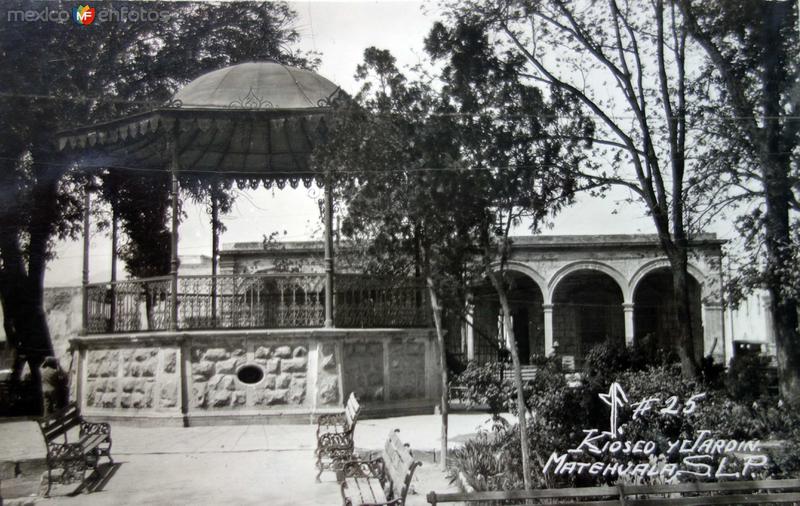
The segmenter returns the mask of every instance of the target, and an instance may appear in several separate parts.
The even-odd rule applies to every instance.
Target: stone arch
[[[503,270],[510,282],[507,294],[509,299],[511,324],[522,364],[528,364],[532,356],[543,356],[545,352],[544,319],[543,307],[546,294],[546,285],[543,277],[531,267],[521,262],[511,262],[505,264]],[[473,332],[472,336],[473,358],[480,362],[504,359],[502,352],[498,355],[497,346],[505,347],[510,334],[506,328],[496,291],[488,279],[473,287]],[[500,269],[500,263],[495,263],[490,266],[497,273]]]
[[[602,262],[589,260],[585,261],[579,261],[568,264],[557,271],[551,278],[547,286],[545,304],[553,304],[552,297],[559,283],[569,275],[575,272],[583,270],[593,270],[603,272],[612,278],[618,285],[623,297],[623,303],[630,303],[632,299],[629,284],[624,275],[614,268]]]
[[[556,352],[563,359],[568,358],[575,365],[580,366],[587,353],[595,346],[610,341],[621,344],[625,342],[625,320],[624,307],[627,284],[620,284],[621,274],[609,267],[598,262],[584,261],[571,264],[557,273],[550,291],[552,306],[553,345]]]
[[[642,279],[650,273],[659,269],[666,268],[671,268],[671,264],[667,258],[663,257],[648,262],[639,267],[630,280],[628,287],[629,293],[632,298],[635,291]],[[706,276],[697,266],[690,262],[688,264],[688,272],[700,286],[702,291],[705,287],[705,282]]]
[[[675,349],[679,345],[675,338],[678,330],[676,326],[676,310],[673,300],[671,266],[667,258],[660,258],[648,262],[640,267],[632,277],[630,283],[630,289],[633,301],[633,337],[645,354],[652,354],[651,359]],[[693,333],[696,359],[701,359],[705,350],[704,342],[703,311],[702,295],[706,278],[698,267],[689,263],[689,297],[691,308],[691,325]]]
[[[517,272],[525,275],[529,278],[539,287],[544,301],[549,301],[549,289],[544,277],[527,264],[517,261],[507,261],[505,264],[505,270]],[[496,272],[500,270],[500,262],[495,262],[490,266],[492,271]]]

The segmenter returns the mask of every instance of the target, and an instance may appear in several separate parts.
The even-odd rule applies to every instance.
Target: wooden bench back
[[[673,505],[714,504],[729,504],[754,503],[758,504],[796,502],[800,501],[800,478],[791,480],[769,480],[714,482],[703,483],[699,482],[690,482],[671,485],[620,485],[620,494],[626,505],[656,505],[669,504]],[[674,493],[692,493],[690,497],[662,497]],[[725,492],[725,495],[703,495],[699,497],[695,494],[705,494]]]
[[[400,439],[398,434],[400,430],[396,429],[391,431],[388,437],[384,448],[383,457],[387,473],[392,480],[394,495],[395,499],[400,498],[403,505],[410,486],[414,470],[422,463],[414,459],[408,445],[404,444]]]
[[[592,499],[613,497],[613,500],[593,500],[591,504],[595,506],[620,506],[618,487],[590,487],[551,489],[519,490],[461,493],[449,493],[439,494],[435,492],[429,492],[427,499],[430,504],[463,502],[467,503],[478,502],[531,499]],[[565,501],[557,501],[561,503]]]
[[[62,436],[66,437],[69,430],[79,425],[81,421],[80,413],[76,403],[71,403],[63,409],[50,414],[39,419],[38,423],[43,436],[46,442],[49,443]]]
[[[346,427],[348,430],[354,427],[357,422],[360,412],[361,408],[359,403],[354,393],[351,392],[345,407],[345,411]]]
[[[692,482],[667,485],[629,485],[551,489],[522,490],[442,494],[431,492],[427,495],[428,504],[435,505],[441,503],[467,503],[512,500],[537,499],[559,499],[558,504],[581,504],[580,499],[596,499],[590,502],[594,506],[642,506],[724,504],[737,504],[746,503],[755,504],[800,502],[800,478],[789,480],[770,480],[715,482],[704,483]],[[691,493],[693,496],[673,496],[680,493]],[[724,491],[727,495],[707,495]]]

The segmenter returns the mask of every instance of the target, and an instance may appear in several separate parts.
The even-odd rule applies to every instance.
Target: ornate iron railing
[[[256,274],[252,275],[187,276],[179,277],[178,302],[179,327],[191,329],[226,328],[278,328],[321,327],[324,322],[324,275],[316,274],[278,275],[270,274]]]
[[[296,328],[324,326],[325,278],[323,274],[292,274],[252,274],[179,276],[178,280],[177,303],[177,329]],[[337,275],[335,282],[334,313],[336,326],[341,328],[428,327],[430,310],[425,286],[416,279],[387,280],[358,275]],[[159,277],[88,285],[86,293],[88,305],[87,332],[94,333],[157,330],[169,330],[171,321],[171,277]]]
[[[431,311],[427,291],[423,282],[416,278],[385,279],[359,275],[341,275],[336,278],[335,287],[334,312],[336,325],[343,328],[418,327],[429,325]]]
[[[88,305],[87,332],[92,333],[133,331],[154,330],[168,330],[171,318],[171,277],[156,277],[142,279],[119,281],[112,283],[89,284],[86,293]]]

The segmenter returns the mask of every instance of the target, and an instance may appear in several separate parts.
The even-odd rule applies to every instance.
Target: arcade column
[[[545,355],[550,356],[554,353],[553,338],[554,334],[553,327],[553,304],[543,304],[544,320],[544,341]]]
[[[624,319],[625,336],[625,340],[626,346],[632,346],[634,342],[634,303],[623,303]]]
[[[715,362],[724,363],[726,343],[724,341],[724,334],[723,330],[724,322],[724,310],[722,304],[716,303],[703,303],[702,307],[703,311],[703,356],[712,355]]]

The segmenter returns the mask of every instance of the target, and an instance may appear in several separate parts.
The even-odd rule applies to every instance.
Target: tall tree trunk
[[[441,378],[441,404],[440,408],[441,418],[441,465],[444,470],[447,466],[448,417],[449,412],[448,405],[448,373],[446,359],[446,348],[444,338],[444,332],[442,326],[442,309],[436,292],[434,283],[432,278],[428,277],[427,282],[436,332],[439,351]]]
[[[783,298],[780,291],[779,283],[769,283],[770,307],[772,313],[776,347],[776,356],[779,375],[779,385],[781,397],[787,402],[795,406],[800,406],[800,338],[797,331],[798,323],[798,300]]]
[[[678,244],[678,250],[675,254],[676,258],[672,268],[673,298],[679,340],[678,353],[680,358],[682,375],[687,378],[696,378],[699,372],[698,361],[698,352],[703,350],[696,350],[694,331],[692,327],[692,312],[689,285],[688,257],[686,248]]]
[[[767,119],[766,137],[766,152],[762,153],[762,168],[766,208],[765,219],[765,241],[767,261],[766,286],[770,296],[770,309],[772,313],[781,398],[794,405],[800,405],[800,336],[798,332],[798,300],[783,288],[789,284],[785,277],[792,260],[792,244],[789,213],[791,194],[791,188],[787,173],[788,161],[782,159],[779,137],[780,127],[775,109],[779,107],[779,96],[769,86],[769,76],[765,85],[766,106],[765,114],[776,119]],[[766,69],[767,76],[771,69]]]
[[[791,262],[792,248],[798,247],[792,243],[790,224],[790,205],[792,194],[789,178],[791,167],[790,155],[797,143],[784,99],[796,84],[788,73],[791,68],[787,51],[795,50],[783,38],[797,20],[796,1],[762,1],[758,7],[760,22],[746,25],[761,30],[752,48],[758,50],[760,59],[749,65],[750,69],[760,70],[761,96],[750,100],[748,89],[749,78],[741,79],[736,60],[742,51],[736,51],[734,57],[729,57],[722,49],[726,40],[715,38],[718,34],[706,31],[698,21],[696,11],[691,1],[678,2],[684,14],[690,20],[689,27],[693,35],[705,50],[722,77],[727,93],[727,99],[741,121],[742,143],[749,144],[761,167],[760,178],[766,210],[764,216],[764,234],[767,266],[763,282],[771,297],[770,306],[773,321],[781,396],[788,402],[800,405],[800,336],[798,332],[798,299],[783,289],[791,282],[784,277]],[[740,15],[733,7],[736,18]]]
[[[767,268],[766,285],[771,298],[770,305],[773,318],[780,391],[783,399],[794,405],[800,405],[800,336],[798,332],[798,300],[784,289],[790,282],[785,278],[792,261],[792,243],[789,212],[792,195],[792,188],[789,180],[791,139],[784,140],[786,120],[782,115],[781,91],[786,79],[787,56],[782,50],[784,45],[776,40],[776,34],[794,19],[791,2],[764,2],[764,15],[769,21],[762,24],[761,40],[764,48],[762,87],[764,118],[764,139],[761,156],[766,208],[765,218],[766,222],[765,235],[767,258]]]
[[[13,380],[19,380],[23,361],[29,364],[33,378],[38,379],[38,368],[45,357],[54,354],[44,310],[43,292],[38,276],[32,278],[26,271],[23,261],[23,257],[17,236],[13,233],[0,235],[0,257],[3,261],[2,276],[2,283],[0,287],[0,295],[3,299],[4,319],[4,326],[7,336],[7,340],[15,350],[20,360]]]
[[[676,227],[677,234],[671,236],[664,220],[654,220],[657,226],[660,244],[670,264],[673,292],[673,303],[675,308],[674,325],[678,332],[677,341],[677,349],[681,364],[682,376],[691,379],[698,377],[699,369],[692,326],[692,313],[689,286],[688,259],[688,250],[689,244],[681,225]],[[673,226],[683,222],[682,208],[683,204],[681,199],[673,197],[675,199],[672,204]]]
[[[687,127],[686,108],[685,45],[687,33],[683,24],[679,28],[673,28],[675,60],[674,65],[677,72],[676,89],[671,94],[664,50],[666,46],[664,20],[664,1],[658,0],[656,6],[658,41],[659,79],[661,84],[664,115],[667,122],[670,151],[670,165],[672,184],[672,199],[669,205],[672,224],[672,234],[670,238],[668,226],[664,226],[661,234],[662,246],[667,253],[672,269],[672,275],[674,315],[679,333],[679,354],[683,377],[696,378],[699,374],[699,353],[695,346],[694,331],[692,324],[692,310],[689,286],[688,259],[689,243],[685,227],[686,216],[684,210],[684,182],[686,167],[686,135]]]
[[[789,222],[789,196],[790,188],[786,171],[778,164],[768,158],[763,165],[765,185],[766,215],[765,237],[767,257],[767,265],[766,286],[770,296],[770,308],[772,315],[775,340],[780,392],[783,400],[796,406],[800,405],[800,336],[798,332],[798,300],[787,293],[785,275],[786,268],[791,264],[792,247]]]
[[[531,490],[530,475],[530,462],[527,429],[527,407],[525,402],[522,382],[521,367],[510,311],[510,307],[506,291],[499,273],[490,271],[489,276],[498,295],[503,312],[503,325],[508,335],[509,342],[508,347],[511,353],[514,372],[514,381],[517,394],[517,405],[521,445],[523,480],[525,490]]]

